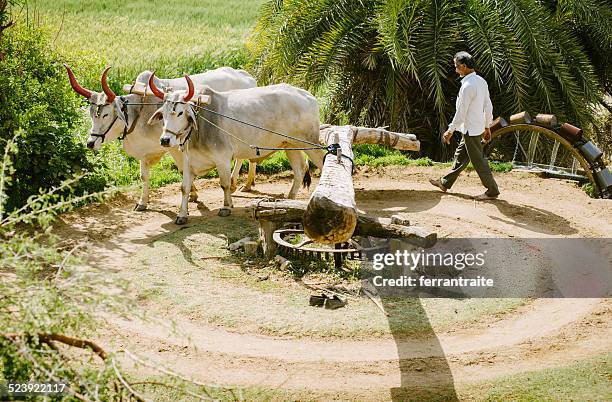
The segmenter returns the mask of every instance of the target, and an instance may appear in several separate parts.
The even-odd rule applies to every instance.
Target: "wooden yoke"
[[[334,244],[348,241],[352,236],[357,224],[357,212],[352,178],[353,160],[352,146],[353,132],[351,126],[330,126],[320,130],[320,142],[327,145],[340,144],[338,156],[328,154],[324,163],[319,183],[310,198],[303,220],[304,231],[309,238],[316,242],[327,244]]]

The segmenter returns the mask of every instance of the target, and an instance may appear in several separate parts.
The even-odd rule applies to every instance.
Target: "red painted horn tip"
[[[149,78],[148,83],[149,87],[155,96],[161,99],[164,99],[165,93],[157,88],[154,82],[155,71],[153,71]]]
[[[186,75],[185,73],[185,78],[187,82],[188,86],[188,93],[185,95],[184,100],[185,102],[189,101],[193,97],[195,92],[194,90],[194,86],[193,82],[187,73]]]
[[[65,63],[63,63],[63,64],[67,71],[71,87],[73,88],[73,90],[82,96],[86,98],[90,98],[92,96],[92,92],[91,91],[87,89],[82,87],[78,82],[71,68]]]
[[[104,93],[106,94],[108,103],[112,103],[116,96],[116,95],[108,85],[107,78],[108,71],[109,71],[111,67],[107,66],[103,72],[101,79],[101,83],[103,88]]]
[[[150,76],[148,80],[148,83],[150,87],[152,86],[154,77],[155,77],[155,71],[153,71]]]

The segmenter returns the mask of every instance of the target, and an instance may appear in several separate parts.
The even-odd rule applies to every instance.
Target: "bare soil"
[[[151,315],[164,314],[159,320],[150,321],[113,319],[113,327],[107,330],[117,339],[108,346],[123,346],[192,378],[205,382],[250,387],[306,391],[311,399],[368,400],[403,400],[396,391],[402,389],[451,388],[453,397],[461,398],[459,389],[472,383],[537,369],[563,366],[612,351],[612,301],[608,299],[536,299],[522,302],[512,309],[483,314],[476,319],[436,328],[413,339],[394,337],[392,330],[373,339],[329,338],[263,335],[256,330],[238,330],[201,321],[177,312],[170,312],[178,330],[174,331],[166,324],[168,311],[160,311],[154,303],[143,300],[142,305]],[[412,224],[435,229],[439,237],[498,238],[590,237],[603,238],[612,235],[612,201],[590,198],[573,183],[514,172],[495,175],[502,193],[498,201],[477,203],[469,197],[483,192],[475,172],[464,173],[450,193],[441,193],[427,182],[428,178],[440,176],[445,170],[435,167],[391,167],[382,169],[362,168],[354,177],[358,208],[376,215],[387,216],[400,212],[408,216]],[[125,271],[133,266],[133,257],[153,243],[181,229],[173,223],[180,199],[179,184],[174,184],[153,192],[148,212],[132,212],[136,195],[124,195],[104,204],[90,205],[62,218],[54,230],[62,237],[88,242],[89,263],[104,268],[119,278],[130,278]],[[190,204],[190,227],[214,218],[222,202],[222,192],[215,180],[198,180],[200,205]],[[235,213],[255,198],[283,195],[290,187],[289,177],[279,175],[272,177],[258,176],[254,193],[234,193]],[[150,275],[164,278],[164,261],[142,269]],[[303,189],[298,198],[307,199],[309,192]],[[263,295],[261,309],[267,307]]]

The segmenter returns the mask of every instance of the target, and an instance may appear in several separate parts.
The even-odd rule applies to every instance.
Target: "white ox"
[[[123,138],[123,147],[126,153],[140,161],[140,176],[143,183],[142,194],[134,209],[138,211],[146,210],[149,201],[150,183],[150,168],[158,162],[166,152],[169,152],[179,170],[183,170],[183,159],[179,150],[162,147],[159,142],[162,128],[161,124],[150,126],[147,122],[159,106],[157,98],[150,91],[147,95],[131,94],[117,97],[107,84],[108,66],[103,72],[101,81],[103,92],[97,93],[80,86],[71,69],[65,65],[73,89],[89,101],[92,126],[87,143],[88,148],[99,150],[103,143],[107,143],[119,138]],[[256,87],[256,80],[245,71],[226,67],[216,69],[192,76],[197,85],[205,84],[222,91],[233,89]],[[184,78],[170,79],[159,79],[155,77],[156,87],[182,89],[187,88]],[[138,75],[135,82],[147,84],[153,72],[145,71]],[[253,182],[255,167],[253,163],[249,165],[249,177],[245,186],[247,190]],[[232,176],[233,190],[236,183],[242,161],[237,161]],[[196,187],[191,187],[190,201],[197,201]]]
[[[229,215],[233,206],[230,189],[230,167],[231,159],[261,160],[271,154],[273,150],[260,150],[259,154],[251,145],[263,148],[281,148],[285,150],[294,174],[294,181],[287,198],[295,198],[302,182],[306,186],[310,184],[308,165],[301,151],[286,148],[308,148],[319,143],[319,108],[316,98],[307,91],[285,84],[220,92],[205,86],[198,97],[207,99],[205,109],[199,108],[192,100],[194,93],[191,79],[186,75],[189,90],[172,92],[165,95],[163,106],[156,111],[149,121],[152,125],[162,119],[164,123],[160,143],[165,146],[183,149],[184,161],[181,208],[176,220],[177,225],[186,223],[188,214],[188,194],[195,176],[214,167],[218,170],[221,186],[224,192],[224,206],[219,212],[220,217]],[[322,167],[324,153],[318,149],[305,151],[318,167]],[[288,138],[259,128],[290,134],[293,138]],[[156,84],[150,80],[149,84],[153,89]]]

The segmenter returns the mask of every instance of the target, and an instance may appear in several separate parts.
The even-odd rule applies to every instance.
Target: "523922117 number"
[[[11,399],[22,396],[47,395],[61,395],[67,393],[68,384],[64,382],[22,382],[8,381],[6,382],[0,382],[0,400],[8,400],[7,398]]]

